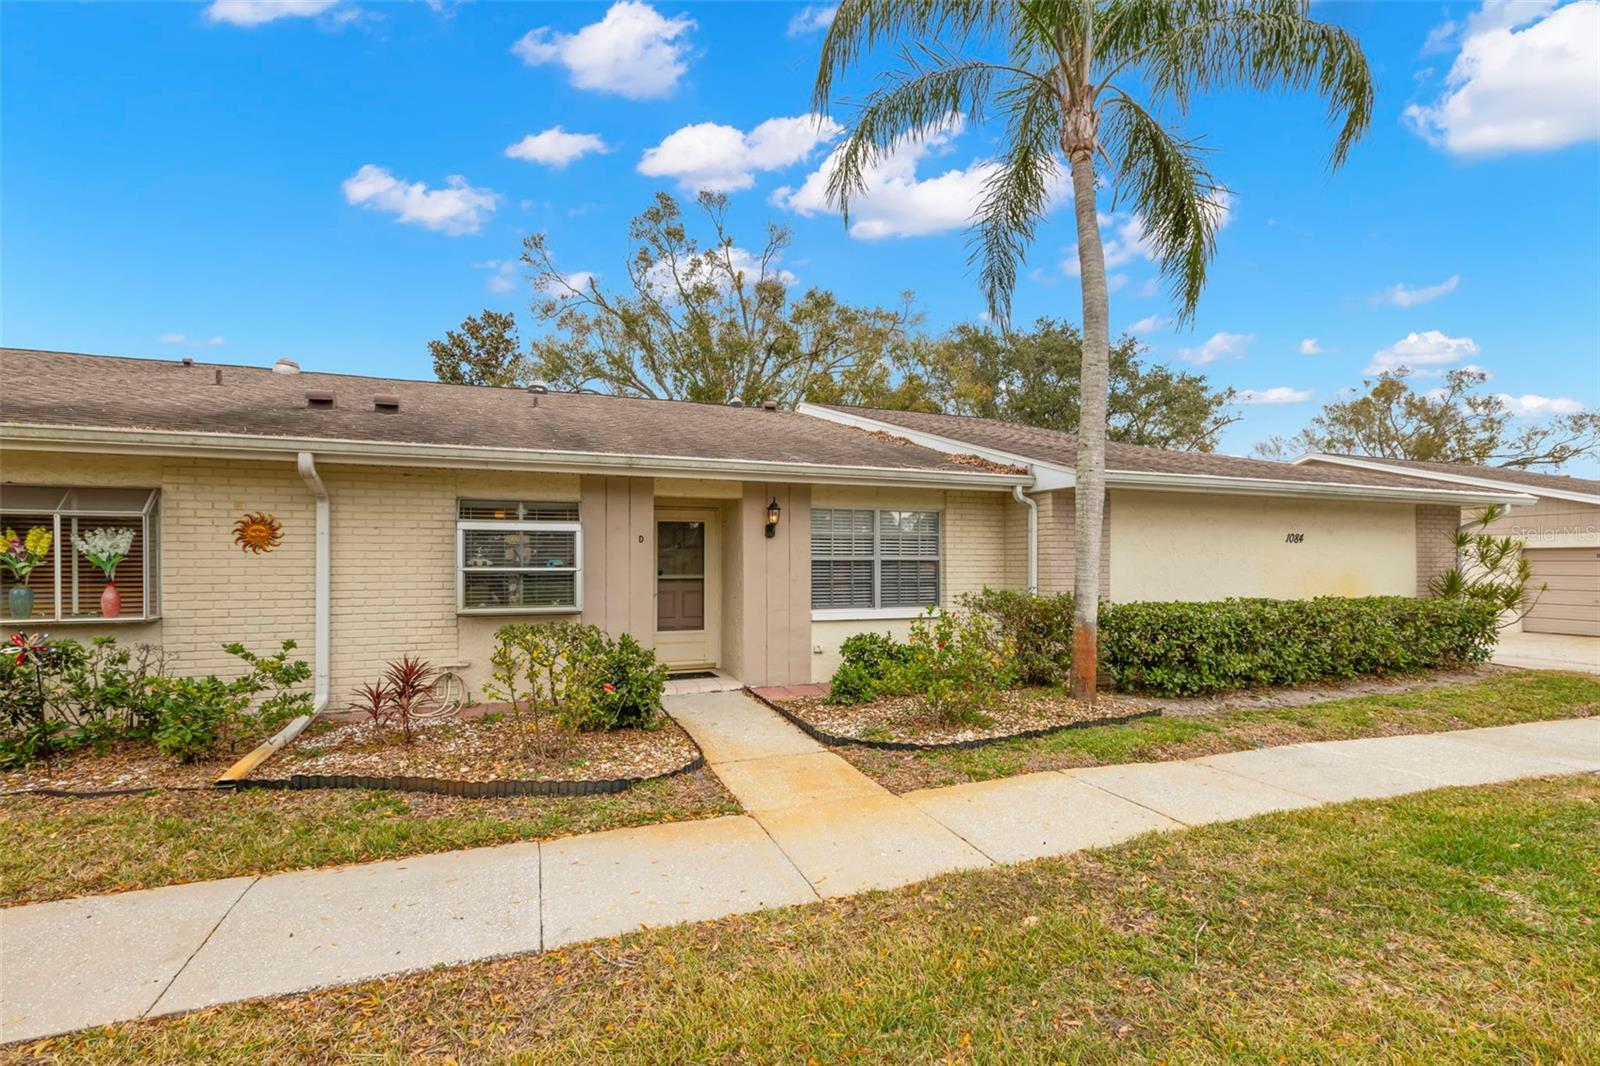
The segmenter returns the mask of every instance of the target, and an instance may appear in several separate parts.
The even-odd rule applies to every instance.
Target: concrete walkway
[[[1534,669],[1561,670],[1600,674],[1600,637],[1518,632],[1506,632],[1501,635],[1492,659],[1497,664]]]
[[[1036,858],[1112,844],[1151,829],[1172,828],[1321,803],[1536,776],[1600,770],[1600,719],[1567,720],[1445,734],[1295,745],[1177,762],[1049,772],[894,797],[757,704],[733,692],[669,698],[669,709],[701,743],[713,768],[746,805],[751,814],[335,868],[227,880],[0,909],[0,1042],[27,1040],[90,1026],[508,954],[543,950],[656,925],[703,920],[920,880],[949,870]]]

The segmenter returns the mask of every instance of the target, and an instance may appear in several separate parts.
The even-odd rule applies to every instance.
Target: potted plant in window
[[[108,583],[101,596],[101,617],[114,618],[120,615],[121,602],[120,593],[115,584],[115,570],[129,553],[135,533],[132,528],[120,527],[92,530],[76,538],[75,545],[79,553],[104,574]]]
[[[49,555],[54,535],[45,527],[32,527],[21,538],[10,528],[4,530],[4,544],[0,546],[0,563],[4,564],[18,583],[7,593],[11,618],[21,619],[30,617],[34,609],[35,593],[25,585],[29,575]]]

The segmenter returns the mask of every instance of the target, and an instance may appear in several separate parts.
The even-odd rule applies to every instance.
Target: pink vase
[[[119,616],[122,603],[120,593],[114,582],[108,582],[101,595],[101,613],[103,618],[114,618]]]

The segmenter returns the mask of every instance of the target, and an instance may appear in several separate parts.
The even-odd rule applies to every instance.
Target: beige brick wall
[[[1451,569],[1456,565],[1456,552],[1453,537],[1461,522],[1461,508],[1452,506],[1420,505],[1416,508],[1415,528],[1416,532],[1416,595],[1427,596],[1429,583],[1434,577]]]
[[[1076,545],[1074,494],[1071,490],[1059,490],[1038,494],[1035,498],[1039,504],[1039,591],[1043,594],[1071,593],[1073,589]],[[1099,594],[1102,600],[1110,599],[1112,558],[1110,532],[1111,496],[1108,492],[1102,523],[1102,555],[1099,579]]]
[[[1025,519],[1023,528],[1021,580],[1013,582],[1012,573],[1018,568],[1013,564],[1009,509],[1024,510],[1003,493],[951,491],[945,494],[944,527],[944,603],[955,605],[963,594],[977,592],[986,586],[994,588],[1021,587],[1026,583],[1026,532]]]

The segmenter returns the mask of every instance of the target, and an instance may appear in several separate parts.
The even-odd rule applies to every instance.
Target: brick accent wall
[[[1024,512],[1024,507],[1000,492],[949,491],[945,494],[943,555],[945,560],[944,602],[955,605],[963,594],[976,592],[987,586],[992,588],[1021,587],[1026,583],[1026,518],[1021,516],[1022,539],[1019,547],[1021,579],[1013,582],[1012,573],[1017,567],[1011,557],[1013,551],[1009,510]]]
[[[1453,568],[1457,562],[1453,537],[1461,523],[1461,511],[1460,507],[1433,505],[1418,505],[1416,509],[1416,562],[1417,582],[1416,593],[1419,597],[1428,595],[1429,582],[1435,577]]]
[[[1039,505],[1039,581],[1041,594],[1069,593],[1073,590],[1076,545],[1075,540],[1075,496],[1071,490],[1059,490],[1035,495]],[[1103,601],[1110,598],[1112,556],[1110,534],[1111,497],[1108,492],[1102,523],[1102,554],[1099,578],[1099,595]]]

